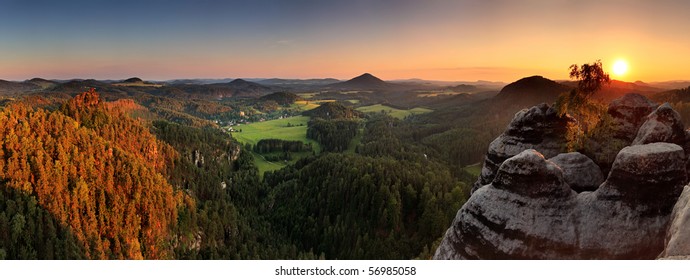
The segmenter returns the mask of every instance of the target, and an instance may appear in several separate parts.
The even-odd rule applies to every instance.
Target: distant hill
[[[344,82],[335,83],[326,86],[331,89],[348,90],[388,90],[395,89],[403,87],[402,85],[394,84],[386,82],[368,73],[366,73],[359,76]]]
[[[123,81],[123,83],[141,83],[145,82],[141,79],[137,77],[132,77],[134,78],[130,78]]]
[[[673,81],[657,82],[649,83],[649,85],[657,88],[666,89],[678,89],[690,87],[690,81],[682,80],[675,80],[677,81]]]
[[[478,87],[473,85],[461,84],[459,85],[446,87],[447,90],[451,90],[456,92],[465,93],[469,93],[476,92],[478,89]]]
[[[341,118],[349,119],[363,117],[363,113],[353,109],[352,107],[346,106],[338,102],[327,102],[314,109],[303,112],[302,114],[306,116],[315,117],[326,119],[343,119]]]
[[[631,82],[627,82],[616,80],[612,80],[609,84],[605,84],[594,96],[607,102],[621,97],[627,94],[631,93],[635,93],[647,96],[663,91],[663,89],[658,88],[646,83],[641,81]],[[577,87],[577,81],[565,81],[561,83],[572,87]]]
[[[24,82],[27,83],[33,84],[41,88],[42,89],[48,89],[54,87],[60,83],[40,78],[34,78],[26,81]]]
[[[512,105],[523,106],[532,106],[543,102],[550,103],[554,102],[561,93],[569,91],[572,87],[554,81],[540,76],[532,76],[530,77],[526,77],[505,86],[494,99],[497,101],[508,103]]]
[[[301,99],[299,96],[293,93],[281,92],[276,92],[271,94],[263,96],[259,99],[262,101],[270,101],[268,100],[274,101],[279,104],[283,106],[287,106],[294,103],[296,101]]]
[[[250,82],[242,79],[236,79],[226,84],[210,84],[213,86],[223,86],[227,85],[230,89],[234,91],[234,96],[256,96],[265,94],[270,91],[270,87],[265,86],[254,82]]]
[[[337,83],[342,81],[335,79],[331,78],[319,79],[287,79],[274,78],[270,79],[265,79],[256,82],[263,85],[276,86],[298,86],[319,85],[325,85]]]
[[[271,88],[257,83],[251,82],[241,79],[236,79],[228,83],[203,84],[175,84],[168,86],[174,88],[179,89],[178,93],[182,92],[193,98],[211,99],[215,99],[217,100],[230,97],[258,97],[269,93],[273,90]],[[163,89],[163,91],[171,91],[168,89]]]
[[[24,93],[41,89],[41,86],[28,82],[17,82],[2,80],[0,80],[0,95],[11,95]]]
[[[657,102],[668,102],[672,103],[681,102],[690,102],[690,87],[685,88],[666,91],[661,92],[651,95],[651,99]]]

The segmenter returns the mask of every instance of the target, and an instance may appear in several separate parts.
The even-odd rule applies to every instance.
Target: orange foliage
[[[40,206],[47,210],[64,226],[69,227],[85,249],[89,258],[149,259],[172,258],[170,232],[177,219],[177,208],[186,200],[181,192],[176,192],[163,176],[167,165],[171,164],[178,155],[170,146],[159,141],[140,123],[120,113],[107,110],[98,99],[98,94],[92,90],[77,96],[62,107],[62,112],[48,112],[42,109],[32,109],[22,104],[13,104],[0,111],[0,180],[4,180],[8,187],[14,188],[36,197]]]

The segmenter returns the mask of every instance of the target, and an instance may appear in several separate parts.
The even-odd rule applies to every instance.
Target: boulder
[[[559,166],[562,169],[565,182],[575,191],[579,193],[585,191],[595,191],[604,181],[604,177],[602,172],[598,166],[589,157],[577,152],[570,153],[562,153],[548,160]]]
[[[669,228],[666,234],[664,251],[659,256],[660,258],[671,259],[686,259],[690,258],[690,231],[687,230],[690,228],[690,186],[685,186],[683,192],[675,205],[671,215]]]
[[[477,190],[459,211],[436,252],[434,259],[651,259],[659,255],[664,246],[664,235],[673,207],[686,178],[683,149],[678,145],[666,143],[649,144],[627,147],[617,155],[609,177],[596,191],[577,193],[567,185],[562,169],[534,150],[527,150],[507,160],[501,165],[493,182]]]
[[[575,120],[569,116],[559,116],[553,107],[543,103],[528,110],[522,110],[516,114],[505,132],[493,141],[491,143],[487,152],[480,176],[473,186],[473,192],[480,187],[489,184],[494,178],[499,167],[505,160],[518,154],[523,151],[530,149],[535,149],[547,157],[553,157],[567,149],[567,144],[566,133],[569,127],[575,123]]]
[[[646,117],[656,108],[656,104],[644,96],[637,94],[628,94],[620,98],[612,101],[609,105],[607,113],[613,117],[613,137],[627,140],[629,144],[635,137],[639,128],[645,120]]]
[[[645,118],[645,122],[640,127],[635,138],[632,143],[634,145],[645,144],[657,142],[666,142],[673,143],[684,146],[685,142],[685,136],[684,125],[679,114],[674,110],[671,107],[668,103],[664,103]]]

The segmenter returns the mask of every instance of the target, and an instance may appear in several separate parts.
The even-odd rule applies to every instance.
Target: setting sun
[[[622,76],[626,74],[628,70],[628,65],[626,61],[622,60],[617,60],[614,64],[612,70],[615,76]]]

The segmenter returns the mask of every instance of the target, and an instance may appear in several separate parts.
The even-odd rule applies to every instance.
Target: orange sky
[[[489,1],[475,0],[455,1],[435,0],[419,1],[407,0],[295,1],[257,0],[259,1],[200,2],[193,5],[182,1],[165,1],[167,5],[137,4],[137,10],[121,8],[131,6],[118,0],[116,6],[99,2],[70,1],[62,4],[53,1],[5,4],[0,10],[0,79],[21,80],[33,77],[119,79],[135,76],[155,80],[182,78],[258,78],[262,77],[305,78],[331,77],[344,79],[368,72],[385,79],[415,78],[462,81],[485,80],[510,82],[526,76],[541,75],[553,79],[567,79],[568,65],[588,63],[600,58],[609,71],[615,60],[624,58],[630,66],[628,75],[612,78],[630,81],[690,80],[690,16],[690,1],[645,1],[533,0],[519,1],[497,0]]]

